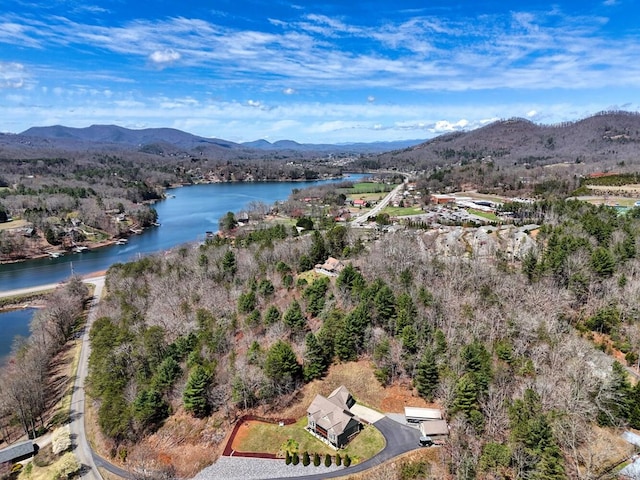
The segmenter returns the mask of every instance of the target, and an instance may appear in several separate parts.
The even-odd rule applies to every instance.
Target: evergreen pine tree
[[[310,457],[308,452],[306,450],[303,454],[302,464],[306,467],[307,466],[310,464]]]
[[[287,449],[285,452],[285,461],[286,465],[292,464],[291,463],[291,456],[289,451]]]
[[[306,319],[303,314],[299,303],[295,299],[290,305],[284,315],[283,320],[285,324],[293,331],[299,331],[303,330],[306,325]]]
[[[313,462],[316,467],[320,465],[321,462],[320,457],[318,453],[314,453],[314,457]]]
[[[351,464],[351,459],[349,455],[347,454],[346,453],[343,462],[343,463],[345,467],[349,467]]]
[[[341,453],[336,453],[335,463],[337,466],[341,466],[342,464],[342,458],[340,454]]]
[[[433,351],[430,347],[427,347],[424,352],[420,361],[416,367],[416,375],[414,379],[414,384],[420,396],[429,401],[431,401],[438,385],[439,379],[439,375]]]
[[[324,463],[325,467],[330,467],[332,463],[332,459],[330,454],[326,454],[325,457]]]
[[[281,313],[275,305],[270,305],[265,314],[264,319],[264,324],[268,326],[277,323],[281,318]]]
[[[297,380],[301,375],[301,367],[297,360],[296,356],[290,344],[279,339],[269,350],[266,356],[263,369],[267,377],[277,383],[284,383],[288,381]]]
[[[300,460],[297,452],[294,452],[292,458],[292,464],[294,465],[298,465]]]
[[[323,375],[327,367],[327,362],[323,350],[316,337],[311,331],[305,336],[305,344],[306,348],[304,361],[303,372],[305,381],[310,381],[314,379],[319,378]]]
[[[232,250],[228,250],[224,255],[222,261],[222,269],[224,274],[230,277],[234,276],[237,270],[237,263],[235,255]]]
[[[204,417],[209,413],[210,407],[207,397],[207,391],[210,385],[212,379],[212,375],[205,368],[200,365],[196,365],[190,373],[183,395],[183,401],[185,410],[197,417]]]

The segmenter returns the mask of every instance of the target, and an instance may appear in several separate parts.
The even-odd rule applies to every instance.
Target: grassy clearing
[[[340,189],[341,193],[344,193],[348,195],[355,195],[367,193],[374,193],[387,192],[391,191],[394,187],[394,185],[390,185],[377,183],[373,182],[362,182],[354,184],[352,188],[344,189]]]
[[[424,213],[420,207],[396,207],[388,206],[383,209],[382,213],[386,213],[393,217],[398,216],[405,216],[416,215]]]
[[[0,224],[0,230],[5,230],[24,227],[27,223],[26,220],[21,219],[17,219],[9,222],[1,223]]]
[[[491,221],[499,221],[499,219],[494,213],[482,211],[482,210],[471,209],[467,209],[468,213],[484,218]]]
[[[304,417],[294,424],[281,427],[276,424],[270,424],[258,422],[249,422],[245,432],[237,437],[234,443],[234,450],[245,452],[259,452],[275,454],[280,453],[280,447],[291,438],[299,444],[298,453],[308,452],[324,455],[328,454],[335,455],[336,451],[315,438],[305,430],[308,420]],[[384,446],[384,437],[375,427],[368,425],[350,442],[346,448],[340,451],[341,455],[348,454],[353,460],[362,461],[371,457],[381,450]]]

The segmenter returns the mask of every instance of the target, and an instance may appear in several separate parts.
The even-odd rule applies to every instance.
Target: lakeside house
[[[356,403],[348,390],[343,385],[336,389],[327,397],[318,394],[307,409],[308,424],[307,429],[314,434],[323,438],[336,448],[340,448],[347,444],[362,428],[362,424],[358,417],[353,414],[349,409]]]

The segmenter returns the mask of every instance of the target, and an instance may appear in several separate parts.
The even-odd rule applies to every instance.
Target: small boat
[[[58,258],[64,254],[61,252],[48,252],[50,258]]]
[[[120,238],[122,239],[118,239],[115,243],[117,245],[124,245],[128,243],[128,239],[124,238]]]
[[[142,229],[136,228],[130,228],[130,232],[136,234],[140,234],[144,231]]]
[[[83,253],[89,250],[89,248],[85,246],[77,246],[72,250],[76,253]]]
[[[157,222],[154,222],[152,225],[156,227],[162,226],[161,225],[161,224]]]

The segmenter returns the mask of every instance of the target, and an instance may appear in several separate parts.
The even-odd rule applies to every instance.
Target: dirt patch
[[[423,398],[419,397],[410,384],[406,383],[393,385],[385,389],[385,395],[381,403],[381,410],[386,413],[404,413],[404,407],[408,406],[415,407],[439,408],[436,404],[426,402]]]
[[[233,450],[237,450],[237,445],[241,444],[248,436],[250,432],[250,424],[248,421],[244,421],[238,429],[237,429],[235,434],[231,440],[231,447]]]

